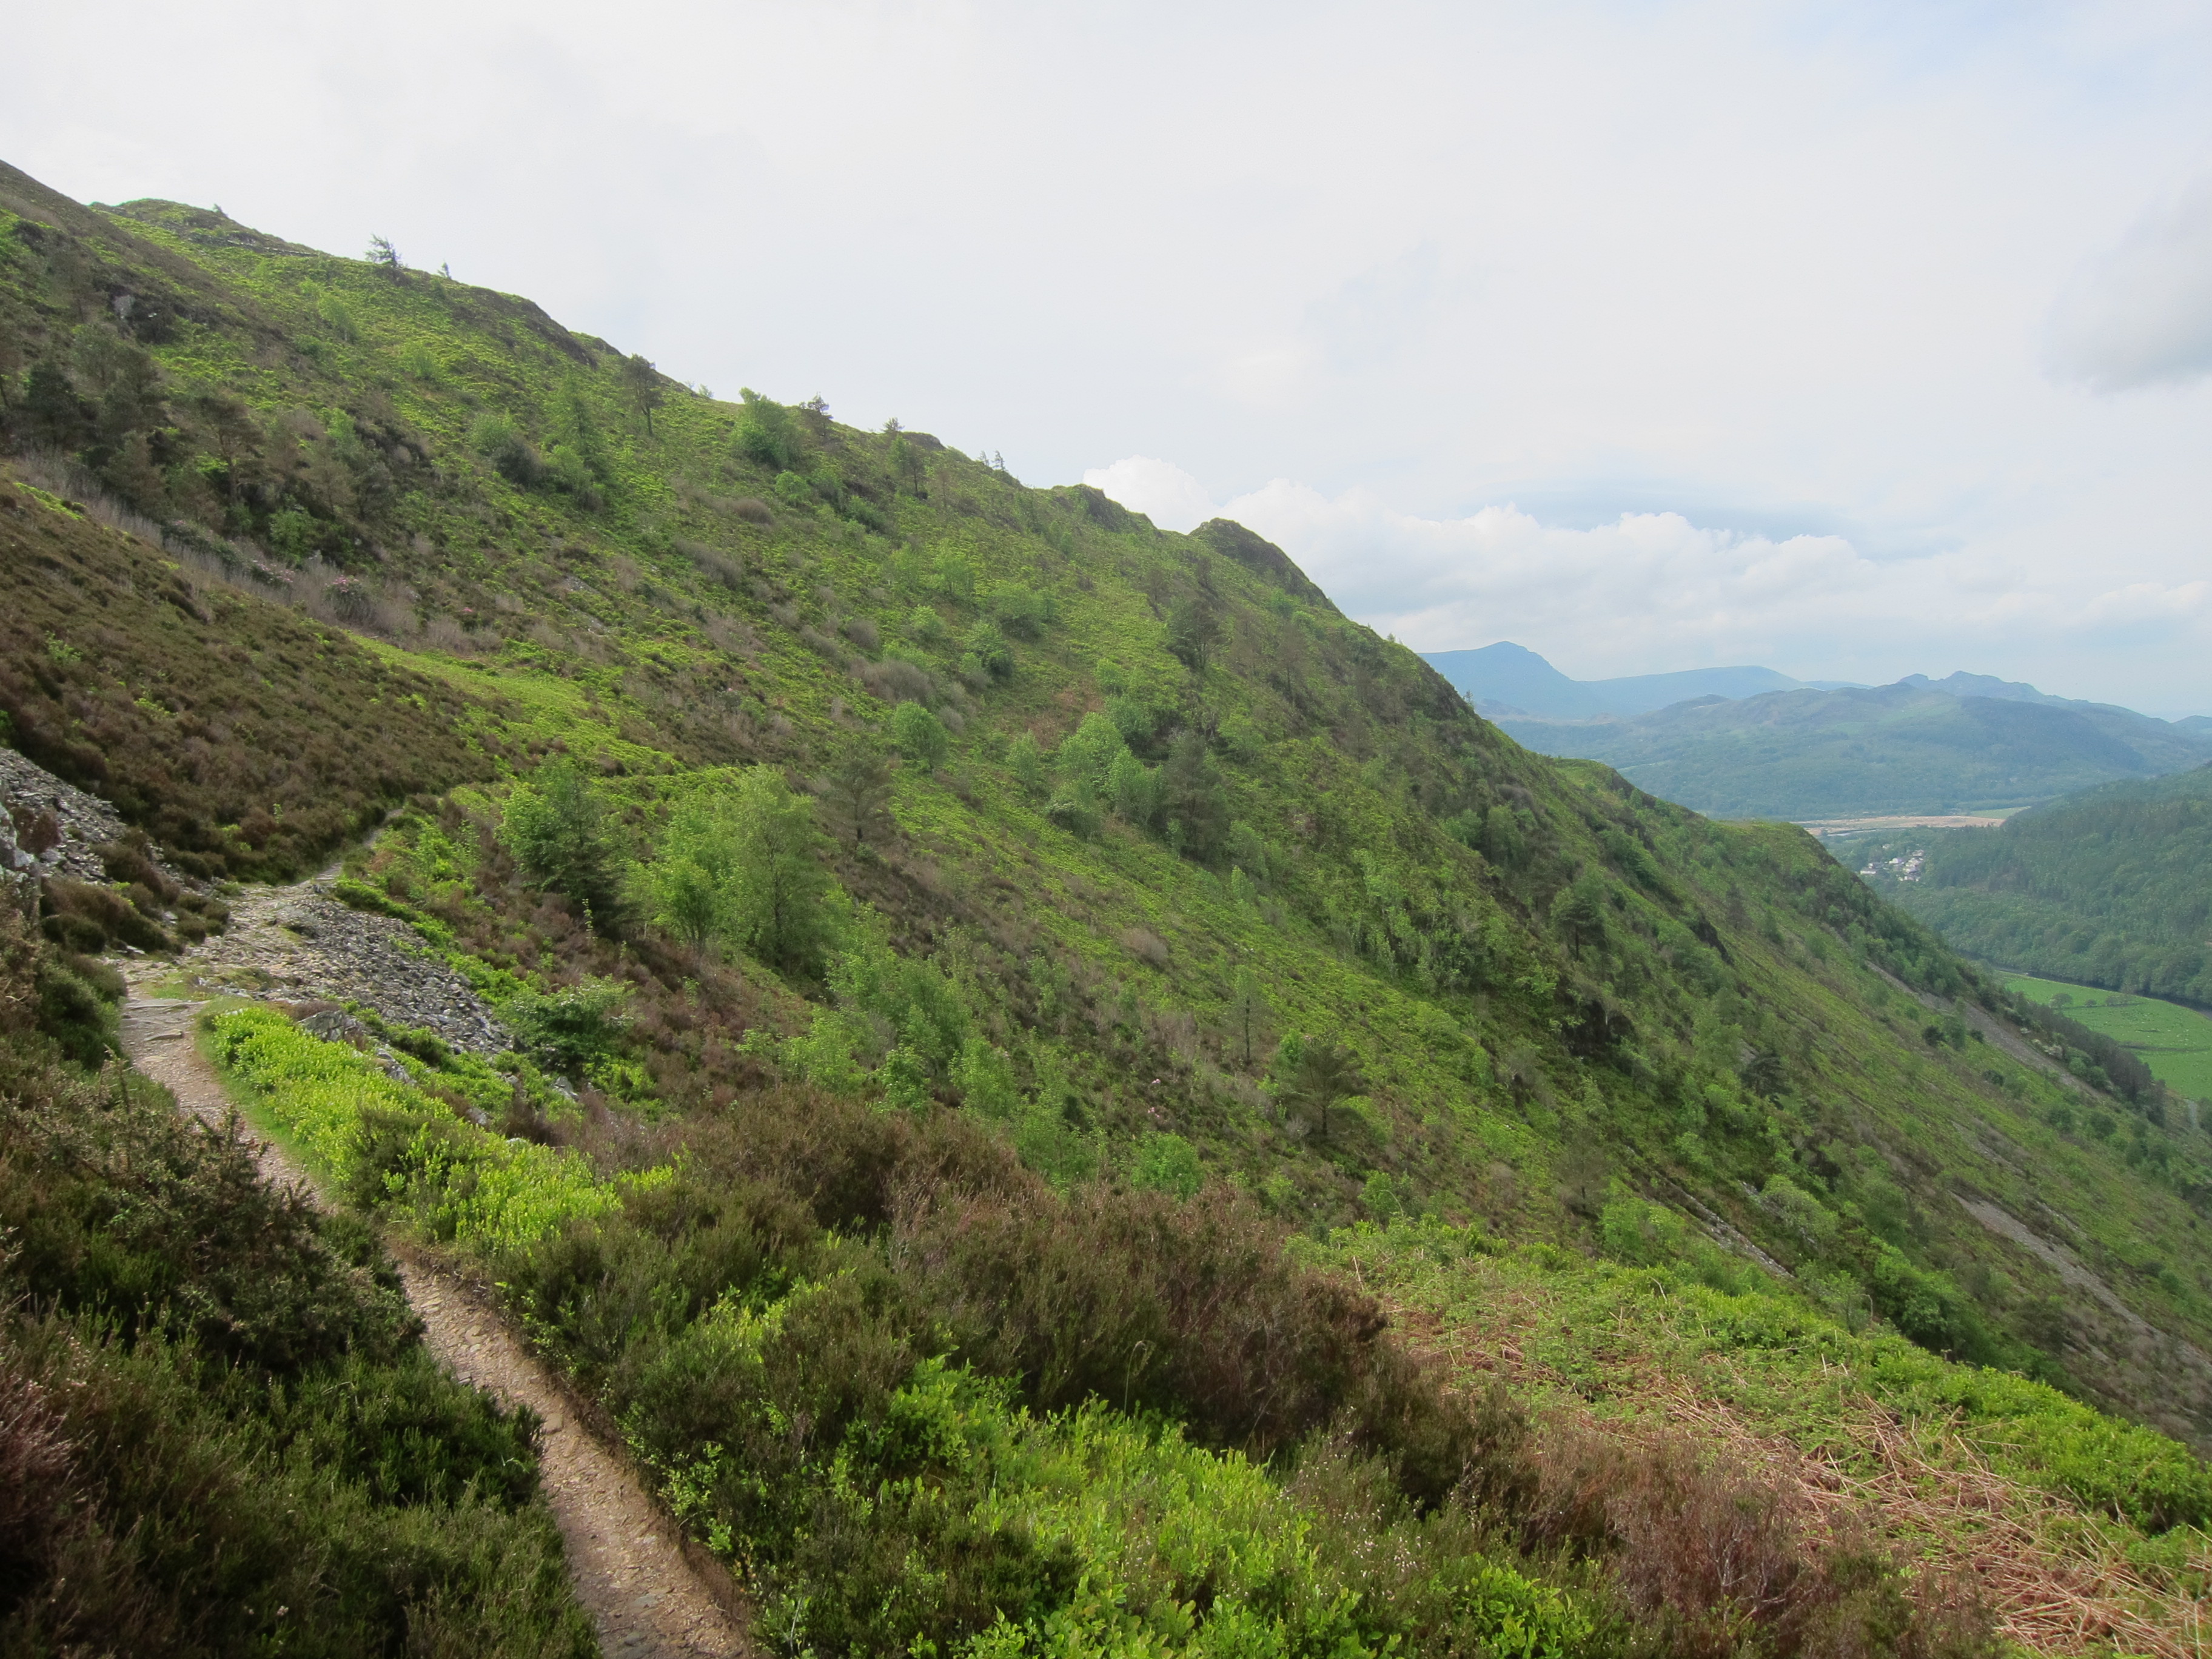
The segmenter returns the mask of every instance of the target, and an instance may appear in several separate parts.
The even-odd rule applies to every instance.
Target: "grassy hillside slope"
[[[1902,683],[1878,688],[1775,692],[1735,701],[1685,703],[1629,720],[1583,725],[1507,719],[1506,729],[1542,752],[1606,760],[1644,789],[1717,817],[1807,819],[1868,814],[1935,814],[2018,807],[2116,779],[2137,778],[2203,763],[2212,750],[2197,735],[2121,708],[1970,696]]]
[[[216,1040],[273,1110],[331,1111],[332,1171],[368,1202],[475,1256],[663,1474],[670,1499],[792,1625],[791,1645],[1081,1644],[1121,1616],[1076,1587],[1107,1584],[1161,1644],[1232,1644],[1229,1611],[1267,1607],[1263,1579],[1206,1577],[1299,1516],[1322,1542],[1280,1567],[1303,1643],[1480,1650],[1519,1620],[1534,1651],[1734,1651],[1723,1626],[1796,1653],[1819,1621],[1890,1619],[1836,1554],[1798,1560],[1783,1624],[1660,1567],[1668,1542],[1595,1462],[1583,1499],[1543,1486],[1507,1396],[1435,1395],[1346,1266],[1282,1259],[1274,1239],[1365,1224],[1523,1245],[1564,1285],[1600,1259],[1739,1307],[1747,1342],[1820,1348],[1875,1387],[1878,1336],[1953,1380],[1894,1410],[1952,1412],[2069,1515],[2187,1562],[2212,1480],[2179,1445],[2079,1408],[2044,1381],[2202,1446],[2212,1437],[2212,1282],[2202,1243],[2212,1156],[2154,1086],[2112,1072],[1786,827],[1715,825],[1595,766],[1534,757],[1480,718],[1420,659],[1346,620],[1275,549],[1233,524],[1170,536],[1086,489],[1033,489],[919,433],[860,433],[814,404],[714,401],[507,295],[312,252],[173,204],[86,210],[0,174],[0,328],[27,546],[54,546],[52,635],[85,678],[21,694],[60,767],[74,722],[145,718],[95,787],[143,795],[149,831],[232,868],[269,776],[240,772],[189,799],[150,702],[206,721],[251,719],[252,678],[203,663],[278,649],[447,733],[360,722],[418,769],[364,769],[338,818],[409,801],[342,890],[414,922],[575,1085],[576,1103],[426,1044],[415,1091],[323,1091],[343,1055],[248,1018]],[[1184,1561],[1128,1518],[1171,1487],[1186,1520],[1233,1509],[1238,1526]],[[508,1114],[505,1133],[562,1150],[541,1164],[440,1102]],[[1934,1595],[1909,1651],[1953,1651]],[[1956,1404],[1984,1364],[2014,1373],[1970,1412]],[[1403,1622],[1328,1624],[1348,1594]],[[721,823],[749,881],[715,886]],[[303,702],[301,750],[338,715]],[[142,529],[131,549],[76,512]]]
[[[2017,816],[1993,833],[1923,832],[1857,843],[1850,855],[1884,895],[1942,931],[1955,948],[1981,958],[2064,980],[2212,1006],[2212,768],[2200,768],[2166,778],[2107,785]],[[1919,854],[1909,879],[1903,870]]]

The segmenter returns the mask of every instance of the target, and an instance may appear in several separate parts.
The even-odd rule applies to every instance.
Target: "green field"
[[[2141,1055],[2154,1074],[2170,1087],[2197,1101],[2212,1101],[2212,1017],[2178,1005],[2154,999],[2022,975],[2008,975],[2006,987],[2046,1006],[2057,1007],[2080,1024],[2112,1036]]]

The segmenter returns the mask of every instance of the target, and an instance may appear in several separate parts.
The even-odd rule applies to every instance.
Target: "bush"
[[[968,654],[973,655],[991,680],[1002,680],[1011,678],[1015,669],[1014,657],[1006,635],[994,623],[987,619],[977,624],[969,635]]]
[[[1006,755],[1006,765],[1010,773],[1024,791],[1033,795],[1042,792],[1048,781],[1042,750],[1032,732],[1024,729],[1009,745]]]
[[[992,618],[1006,636],[1032,641],[1042,638],[1043,626],[1050,618],[1049,595],[1033,587],[1009,587],[998,590],[991,596],[990,607]]]
[[[894,711],[890,724],[890,735],[894,744],[908,759],[927,771],[934,771],[949,757],[951,737],[942,721],[920,702],[902,702]]]
[[[1077,729],[1061,742],[1056,757],[1060,766],[1071,780],[1080,780],[1094,790],[1102,791],[1108,787],[1111,768],[1115,759],[1126,750],[1127,744],[1111,719],[1101,712],[1088,714]]]
[[[1193,1198],[1203,1184],[1203,1170],[1196,1149],[1181,1135],[1153,1131],[1139,1139],[1131,1170],[1131,1182],[1138,1190],[1158,1192],[1180,1199]]]
[[[934,684],[927,671],[915,664],[894,656],[876,663],[863,664],[858,671],[862,682],[879,700],[892,703],[911,702],[926,703],[935,692]]]
[[[1096,839],[1103,823],[1096,793],[1084,780],[1078,779],[1057,787],[1043,809],[1046,820],[1082,840]]]
[[[71,1080],[10,1045],[0,1050],[0,1212],[10,1218],[11,1250],[0,1260],[0,1649],[23,1653],[397,1653],[409,1649],[577,1659],[594,1650],[591,1626],[570,1599],[557,1531],[536,1497],[535,1420],[448,1378],[422,1348],[392,1265],[362,1224],[318,1216],[301,1196],[261,1182],[252,1146],[233,1131],[208,1131],[143,1079]]]
[[[550,993],[524,992],[507,1000],[499,1009],[503,1018],[530,1051],[552,1067],[574,1077],[592,1063],[620,1051],[629,1023],[628,988],[612,981],[587,977],[575,984]]]
[[[547,464],[507,416],[489,410],[479,415],[470,427],[470,446],[491,464],[504,478],[520,488],[529,488],[542,483],[547,476]]]
[[[410,1087],[389,1079],[373,1060],[342,1043],[319,1042],[273,1011],[251,1007],[218,1017],[212,1024],[218,1060],[260,1094],[264,1108],[293,1139],[309,1163],[364,1206],[398,1206],[433,1236],[487,1250],[526,1249],[572,1221],[602,1214],[619,1204],[619,1189],[599,1184],[576,1154],[506,1139],[475,1127]],[[650,1184],[663,1173],[629,1178]]]
[[[1156,769],[1145,766],[1133,753],[1125,750],[1115,755],[1107,772],[1106,793],[1116,815],[1132,824],[1143,829],[1152,829],[1159,814],[1161,803],[1160,775]]]
[[[790,470],[802,453],[802,438],[798,424],[788,409],[745,387],[741,390],[742,404],[732,437],[739,455],[761,465],[774,468],[781,475],[777,481],[778,492],[784,495],[783,477],[797,477]]]

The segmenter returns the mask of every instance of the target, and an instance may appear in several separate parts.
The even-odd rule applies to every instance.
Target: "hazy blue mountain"
[[[1715,697],[1674,705],[1631,719],[1544,720],[1502,715],[1497,722],[1524,745],[1547,754],[1605,760],[1646,791],[1716,817],[1812,819],[1880,814],[1935,814],[2020,807],[2120,779],[2151,777],[2212,761],[2212,732],[2154,719],[2124,708],[2046,697],[2025,686],[2002,696],[1958,696],[1949,687],[1983,678],[1955,675],[1942,682],[1919,677],[1881,688],[1783,690],[1735,701]]]
[[[1425,659],[1486,716],[1521,715],[1555,720],[1632,717],[1687,700],[1711,696],[1739,699],[1811,684],[1826,690],[1838,682],[1804,683],[1762,666],[1727,666],[1578,682],[1560,672],[1539,654],[1511,642],[1503,641],[1478,649],[1425,653]]]

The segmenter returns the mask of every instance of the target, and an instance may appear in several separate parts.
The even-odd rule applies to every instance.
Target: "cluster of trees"
[[[1954,831],[1877,844],[1864,857],[1868,876],[1885,895],[1937,929],[1955,950],[2040,975],[2212,1006],[2212,767],[2166,778],[2111,785],[2014,817],[1994,831]],[[1917,850],[1927,855],[1914,880],[1900,880],[1891,865]]]
[[[471,447],[510,483],[521,489],[549,489],[565,494],[586,511],[602,507],[614,483],[615,471],[605,441],[587,403],[572,387],[564,399],[558,434],[542,453],[513,418],[497,410],[485,410],[472,422],[469,435]]]
[[[428,465],[428,443],[385,410],[374,419],[358,410],[258,409],[221,386],[174,385],[125,319],[103,318],[77,325],[34,360],[20,380],[0,363],[0,435],[67,457],[100,488],[147,518],[258,539],[295,563],[316,554],[342,562],[353,560],[363,530],[386,514],[410,479]]]
[[[1217,863],[1227,851],[1232,826],[1227,795],[1203,734],[1188,728],[1178,729],[1167,739],[1163,760],[1152,765],[1141,757],[1111,712],[1092,712],[1058,746],[1048,769],[1042,748],[1026,732],[1017,738],[1008,751],[1008,764],[1017,779],[1035,793],[1051,789],[1044,811],[1048,819],[1081,836],[1095,836],[1107,813],[1164,840],[1178,853],[1205,863]]]
[[[702,789],[678,804],[663,834],[657,856],[640,865],[627,857],[604,793],[568,756],[545,762],[529,781],[516,785],[505,807],[501,835],[520,867],[544,885],[563,895],[602,933],[616,932],[641,915],[693,951],[737,950],[793,973],[819,973],[834,926],[830,879],[819,858],[823,842],[813,805],[771,767],[746,768],[726,785]],[[863,840],[883,816],[889,781],[879,760],[857,754],[832,770],[832,794],[857,840]]]
[[[893,523],[879,500],[881,486],[864,478],[850,477],[826,452],[823,440],[829,431],[827,404],[818,397],[794,408],[783,405],[748,387],[740,389],[740,409],[732,433],[732,453],[740,460],[767,470],[774,475],[771,488],[777,497],[792,508],[808,508],[823,503],[843,517],[878,533],[890,533]],[[904,477],[911,470],[901,447],[905,441],[894,438],[889,459],[894,477]]]

